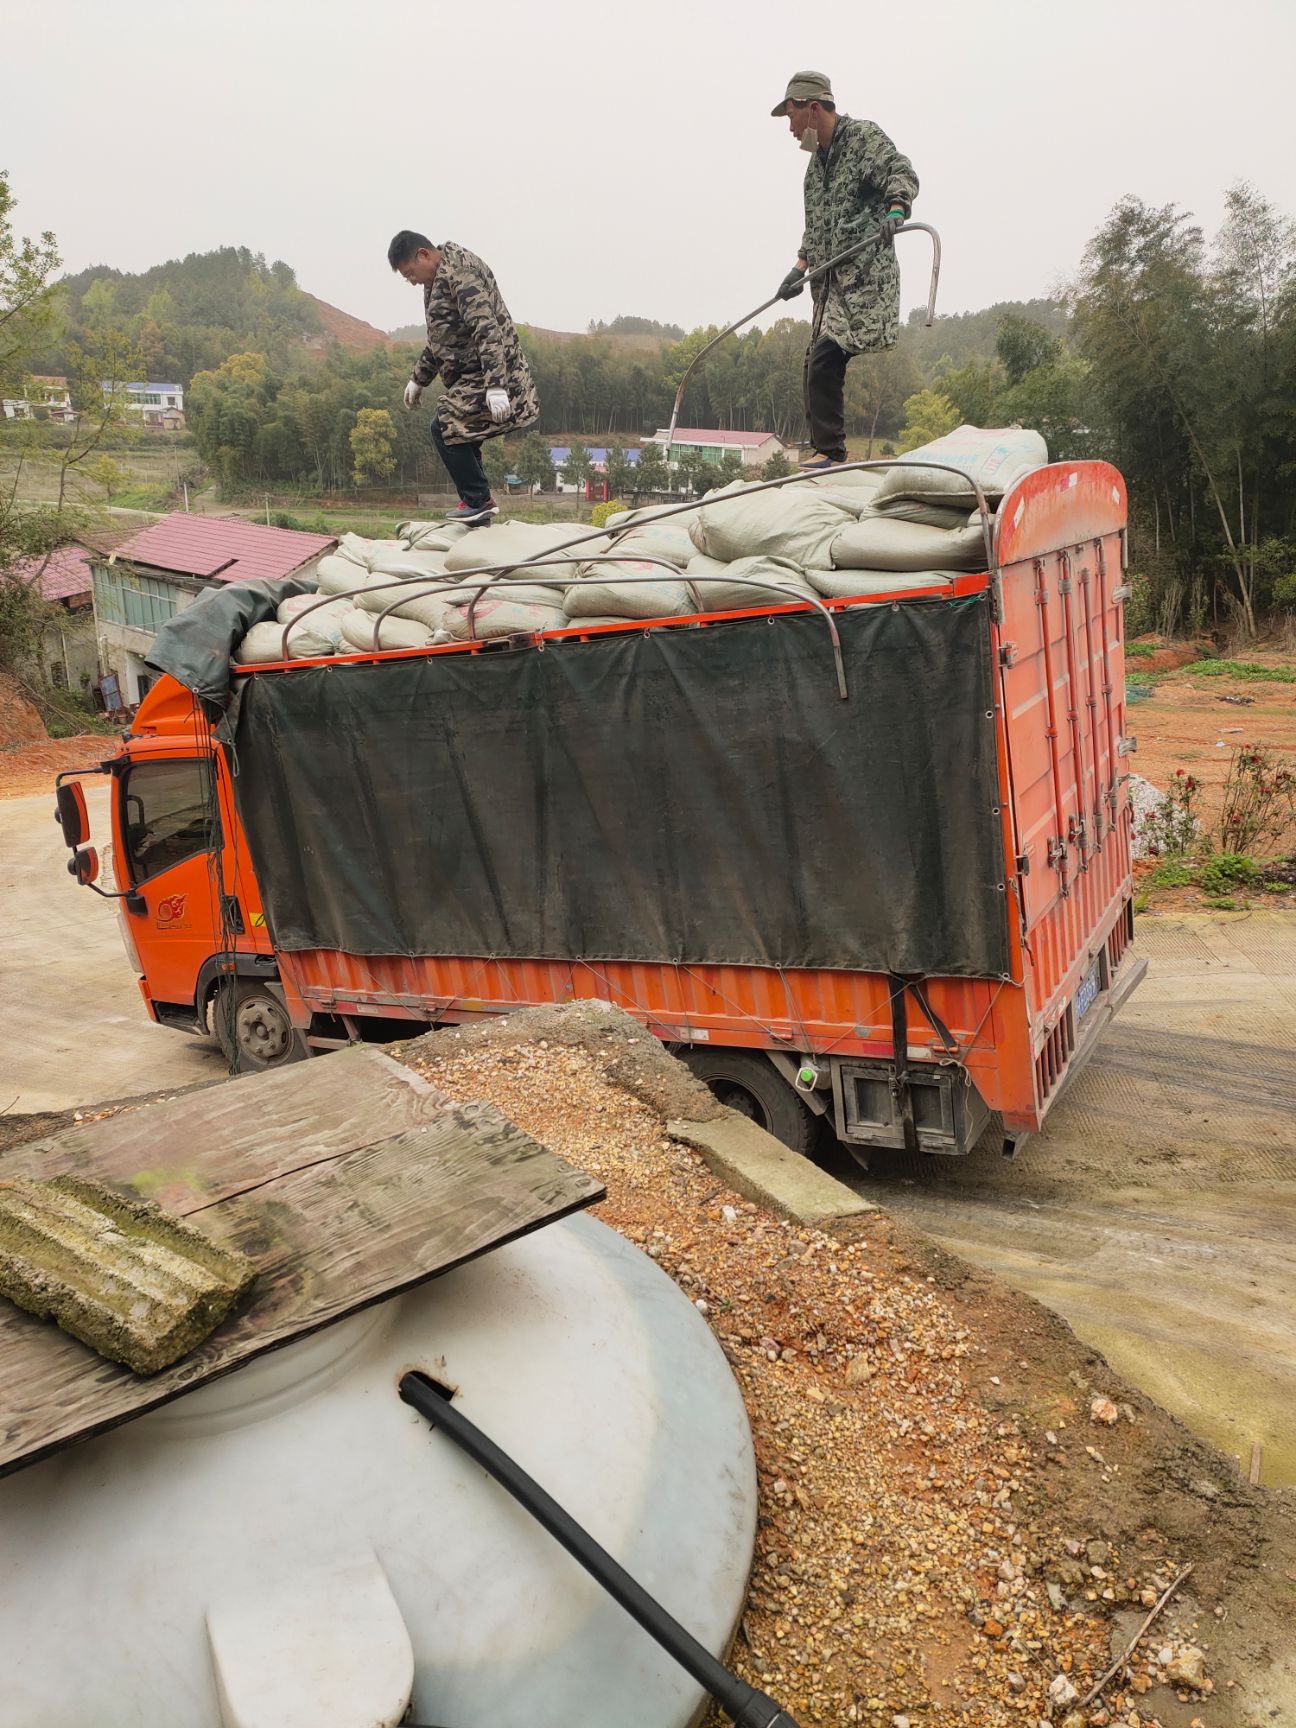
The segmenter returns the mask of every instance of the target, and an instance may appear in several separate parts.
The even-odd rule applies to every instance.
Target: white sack
[[[291,597],[283,601],[277,609],[277,617],[280,627],[306,615],[302,622],[295,624],[288,636],[288,657],[294,659],[323,658],[337,653],[342,640],[342,620],[354,607],[349,597],[342,597],[321,605],[322,596],[317,594]]]
[[[366,566],[340,554],[330,554],[323,558],[317,568],[316,574],[321,594],[339,595],[357,593],[368,585],[371,578]]]
[[[683,511],[676,506],[653,505],[620,512],[608,518],[604,525],[609,532],[619,533],[627,528],[642,526],[654,523],[687,532],[700,513],[700,506]]]
[[[966,526],[956,529],[935,528],[882,515],[869,515],[843,530],[831,543],[830,563],[837,568],[907,571],[931,569],[961,570],[981,568],[985,565],[984,541],[980,529]]]
[[[1001,496],[1029,471],[1048,462],[1047,446],[1039,432],[1022,428],[982,429],[965,425],[938,439],[907,453],[905,464],[889,470],[876,495],[877,503],[892,497],[904,497],[935,503],[963,503],[969,510],[977,501],[970,481],[978,482],[986,496]],[[961,474],[919,467],[911,464],[922,458],[959,468]]]
[[[572,619],[603,615],[640,619],[688,614],[699,609],[684,582],[665,576],[658,566],[631,560],[624,560],[612,563],[582,566],[583,579],[567,588],[563,600],[565,614]],[[617,581],[618,574],[647,580]]]
[[[904,497],[887,497],[873,504],[870,513],[936,528],[959,529],[971,523],[980,528],[981,512],[975,508],[969,513],[960,502],[942,505]]]
[[[446,571],[446,552],[428,549],[375,554],[369,567],[374,576],[415,578],[426,575],[444,575]]]
[[[886,593],[948,588],[953,580],[952,573],[937,571],[903,572],[868,570],[814,568],[806,571],[807,582],[823,597],[832,599]]]
[[[404,539],[370,539],[348,532],[339,537],[338,552],[368,569],[372,569],[376,559],[405,552],[408,548]]]
[[[484,640],[517,633],[562,629],[568,624],[566,616],[551,590],[522,587],[513,591],[505,589],[483,596],[476,606],[470,635],[469,608],[466,604],[450,607],[437,634],[438,642],[459,642],[471,639]],[[514,596],[538,593],[545,595],[544,602]]]
[[[253,665],[281,662],[285,657],[282,651],[283,625],[274,620],[252,624],[233,654],[234,663],[241,665]]]
[[[801,597],[813,593],[800,566],[776,558],[754,557],[724,563],[699,555],[692,560],[685,574],[709,612],[794,603]],[[777,588],[765,587],[761,581],[775,583]]]
[[[573,524],[538,524],[506,522],[475,530],[453,546],[445,557],[446,570],[461,572],[488,566],[520,564],[573,540],[579,543],[569,548],[571,556],[576,558],[606,551],[609,543],[606,534],[581,539],[589,531]],[[558,577],[574,573],[574,567],[559,563],[548,567]],[[537,580],[543,580],[543,575],[537,571]]]
[[[612,542],[612,551],[640,558],[652,557],[665,559],[680,570],[695,556],[696,550],[686,528],[677,527],[671,520],[632,526],[623,533],[619,533]]]
[[[342,631],[345,642],[354,649],[366,651],[422,647],[431,644],[434,632],[417,621],[395,617],[384,619],[379,630],[377,617],[357,608],[343,618]]]
[[[408,521],[397,525],[397,534],[407,541],[411,548],[448,550],[460,538],[470,531],[467,524],[437,521]]]
[[[698,521],[689,530],[695,547],[708,556],[727,561],[758,555],[779,557],[807,567],[829,565],[831,540],[853,519],[848,513],[809,486],[755,491],[745,487],[718,495],[704,504]]]

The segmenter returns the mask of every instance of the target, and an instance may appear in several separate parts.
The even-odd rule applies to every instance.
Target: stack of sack
[[[470,532],[460,524],[405,522],[387,542],[346,535],[319,566],[319,595],[284,601],[276,623],[252,626],[235,656],[243,664],[283,660],[284,627],[305,612],[287,637],[289,659],[428,646],[515,634],[771,606],[813,598],[864,598],[882,592],[946,589],[960,572],[986,568],[986,547],[976,485],[993,508],[1019,479],[1048,460],[1043,437],[1025,428],[981,429],[966,426],[913,452],[889,470],[834,471],[769,491],[740,482],[711,494],[689,511],[633,510],[613,516],[600,536],[586,536],[574,525],[507,522]],[[491,590],[498,576],[529,578]]]

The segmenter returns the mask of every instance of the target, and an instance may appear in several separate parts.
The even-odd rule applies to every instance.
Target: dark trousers
[[[491,490],[485,472],[481,454],[481,443],[467,443],[449,444],[444,439],[438,416],[434,415],[430,424],[431,436],[436,449],[448,472],[462,503],[472,509],[482,508],[491,501]]]
[[[846,367],[851,356],[829,338],[821,336],[814,339],[807,351],[804,370],[804,389],[805,411],[814,450],[836,461],[844,461],[846,456],[844,401],[844,383]]]

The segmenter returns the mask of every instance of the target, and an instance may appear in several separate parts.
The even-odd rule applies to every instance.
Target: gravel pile
[[[525,1041],[519,1017],[494,1027],[433,1034],[397,1054],[457,1100],[486,1098],[548,1147],[606,1182],[609,1196],[597,1214],[638,1244],[672,1276],[710,1322],[742,1389],[752,1424],[760,1479],[760,1521],[750,1595],[732,1658],[737,1671],[779,1700],[801,1724],[868,1724],[872,1728],[998,1728],[1004,1724],[1082,1728],[1116,1722],[1154,1728],[1153,1699],[1117,1686],[1082,1712],[1077,1705],[1109,1663],[1112,1605],[1147,1601],[1154,1555],[1127,1563],[1105,1543],[1091,1552],[1037,1510],[1050,1447],[998,1410],[974,1315],[961,1313],[883,1213],[855,1241],[777,1222],[721,1185],[697,1155],[665,1137],[662,1114],[608,1073],[625,1062],[625,1039],[590,1027],[583,1045]],[[1079,1431],[1047,1439],[1079,1452],[1092,1433],[1083,1415]]]

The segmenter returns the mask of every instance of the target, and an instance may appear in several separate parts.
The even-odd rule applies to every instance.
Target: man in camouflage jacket
[[[513,322],[489,267],[473,253],[450,241],[436,247],[421,234],[407,230],[395,236],[389,248],[389,263],[407,282],[423,287],[427,342],[405,392],[405,405],[412,410],[426,388],[440,375],[445,387],[431,422],[432,438],[461,499],[455,518],[483,522],[496,512],[480,449],[486,438],[532,426],[540,413],[537,392]]]
[[[838,113],[827,76],[807,70],[794,75],[772,115],[787,118],[791,132],[811,154],[804,180],[805,227],[797,263],[779,288],[785,299],[801,292],[803,274],[860,241],[870,241],[858,255],[810,284],[815,309],[804,374],[805,405],[814,454],[803,466],[818,469],[845,460],[844,386],[846,366],[854,354],[894,348],[899,328],[899,272],[891,240],[896,227],[909,215],[919,184],[912,165],[877,125]]]

